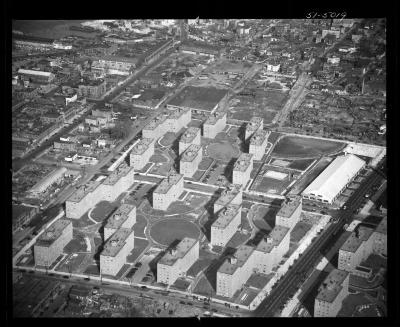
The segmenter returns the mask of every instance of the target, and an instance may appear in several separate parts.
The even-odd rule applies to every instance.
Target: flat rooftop
[[[202,146],[200,145],[192,144],[184,151],[183,155],[182,153],[181,161],[186,162],[192,162],[199,154],[202,150]]]
[[[221,195],[215,203],[215,204],[219,205],[224,206],[228,205],[241,191],[241,185],[239,184],[232,184],[222,191]]]
[[[241,206],[239,205],[229,204],[229,205],[225,207],[218,213],[218,217],[216,221],[212,224],[212,228],[213,227],[221,229],[225,229],[230,223],[238,213],[241,214]]]
[[[280,216],[286,218],[290,218],[297,208],[300,206],[301,202],[301,197],[297,196],[296,197],[286,198],[282,205],[282,206],[278,212],[277,211],[277,216]]]
[[[100,79],[92,80],[87,79],[82,82],[78,84],[80,85],[87,86],[98,86],[104,83],[105,81],[102,79]]]
[[[221,101],[228,92],[227,90],[222,89],[218,89],[210,87],[204,87],[186,86],[182,91],[178,93],[175,97],[168,102],[168,105],[180,107],[191,108],[197,110],[212,111],[217,104]]]
[[[106,55],[99,58],[97,59],[100,60],[108,61],[119,62],[134,64],[137,64],[138,60],[138,58],[134,57],[115,56],[113,55]]]
[[[320,287],[318,291],[319,291],[316,299],[327,302],[332,303],[343,288],[342,284],[349,274],[349,272],[341,270],[335,269],[330,272],[330,273],[324,281]]]
[[[384,234],[386,235],[387,233],[387,217],[384,217],[377,227],[375,231],[379,233]]]
[[[286,227],[282,226],[276,225],[271,231],[267,237],[263,238],[257,246],[255,250],[266,253],[270,253],[273,248],[279,246],[279,245],[282,241],[290,229]]]
[[[91,193],[102,183],[99,181],[89,181],[89,182],[79,187],[67,200],[67,201],[74,202],[79,202],[90,193]]]
[[[195,138],[198,134],[201,135],[201,129],[197,127],[189,127],[184,133],[181,137],[180,142],[187,143],[191,143]]]
[[[263,118],[259,117],[252,117],[250,121],[246,126],[246,130],[252,132],[252,131],[256,131],[261,125],[262,128],[263,122]]]
[[[205,51],[209,51],[216,52],[220,51],[222,49],[218,46],[214,45],[204,42],[194,41],[189,40],[185,40],[185,41],[181,43],[180,47],[201,49]]]
[[[133,169],[133,167],[131,166],[129,166],[124,162],[118,166],[103,182],[103,185],[113,185],[117,182],[123,177],[130,173]]]
[[[105,226],[105,228],[115,229],[119,229],[124,222],[128,219],[129,215],[132,211],[136,210],[136,206],[124,203],[119,207],[116,211],[108,220]]]
[[[100,255],[104,256],[115,257],[121,250],[126,243],[126,240],[134,231],[130,229],[124,228],[120,228],[113,234],[105,244],[103,250]]]
[[[60,219],[55,222],[47,229],[41,234],[36,242],[36,246],[48,247],[52,245],[62,234],[65,229],[66,228],[71,224],[72,224],[71,220],[64,219]]]
[[[234,170],[243,172],[247,170],[252,160],[253,155],[251,154],[246,153],[242,153],[237,160],[234,165],[233,171]]]
[[[225,115],[226,117],[226,112],[217,111],[213,113],[207,118],[207,119],[204,124],[209,125],[215,125],[219,120],[224,118]]]
[[[354,253],[356,252],[363,242],[367,241],[372,234],[373,233],[373,229],[365,226],[359,226],[358,229],[358,237],[356,236],[357,234],[357,229],[352,233],[343,245],[342,244],[341,250]]]
[[[175,108],[170,114],[168,118],[169,119],[178,119],[183,115],[190,111],[190,109],[188,108]]]
[[[131,155],[142,155],[149,147],[155,140],[150,138],[143,138],[132,148],[131,153]]]
[[[254,248],[250,246],[246,245],[242,245],[237,248],[237,249],[233,257],[236,259],[236,262],[231,260],[230,258],[226,259],[222,265],[219,269],[218,272],[231,275],[234,274],[237,269],[243,266],[250,257],[254,251]]]
[[[161,124],[165,122],[168,116],[168,113],[165,112],[151,120],[143,129],[150,130],[154,130]]]
[[[48,72],[36,70],[20,69],[18,70],[18,74],[34,75],[46,77],[49,77],[53,74],[50,72]]]
[[[183,180],[183,175],[175,173],[174,174],[170,174],[165,178],[164,178],[154,191],[154,193],[159,193],[164,194],[168,192],[171,188],[172,186],[177,184],[182,178]]]
[[[268,132],[264,130],[258,130],[251,138],[250,140],[250,144],[257,146],[261,146],[267,138]]]
[[[160,259],[158,263],[170,266],[174,265],[178,260],[183,258],[195,245],[198,241],[198,240],[192,238],[184,237],[180,242],[176,247],[176,248],[171,251],[169,251]]]

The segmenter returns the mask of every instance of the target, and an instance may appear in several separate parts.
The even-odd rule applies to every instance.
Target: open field
[[[194,224],[188,221],[180,219],[167,219],[156,223],[151,227],[150,234],[154,241],[163,245],[168,246],[176,240],[181,240],[185,237],[198,238],[200,234],[199,228]]]
[[[291,182],[288,177],[283,178],[285,179],[280,180],[267,177],[262,177],[261,180],[259,179],[252,185],[251,189],[260,192],[266,193],[279,194],[283,192],[289,185]]]
[[[295,157],[303,157],[310,158],[337,152],[344,148],[347,144],[336,142],[310,138],[294,136],[284,136],[277,144],[272,152],[272,157],[283,157],[288,158]]]

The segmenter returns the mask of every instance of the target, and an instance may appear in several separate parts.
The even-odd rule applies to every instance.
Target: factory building
[[[112,202],[116,200],[121,194],[126,191],[131,187],[134,182],[134,171],[133,167],[129,166],[124,162],[117,167],[102,183],[100,187],[99,187],[102,193],[102,198],[107,201]]]
[[[64,177],[65,174],[67,170],[64,166],[54,170],[47,175],[33,186],[28,192],[34,195],[40,195],[40,194],[45,192],[52,184],[60,182]]]
[[[159,210],[166,210],[172,202],[177,200],[184,189],[184,184],[183,175],[175,173],[171,173],[164,179],[161,182],[153,192],[153,208]]]
[[[200,145],[191,144],[182,155],[180,161],[180,174],[181,174],[186,177],[192,177],[197,170],[199,165],[202,160],[203,157],[202,152],[202,146]]]
[[[303,198],[309,199],[321,202],[332,204],[340,194],[354,179],[365,165],[365,161],[352,154],[349,154],[341,156],[334,159],[329,165],[302,193]]]
[[[18,72],[19,77],[20,76],[21,80],[26,80],[31,81],[35,83],[42,84],[46,84],[50,83],[54,80],[55,76],[53,73],[49,72],[42,71],[36,70],[19,69]]]
[[[232,174],[232,183],[235,184],[241,184],[244,189],[246,185],[250,179],[250,174],[253,168],[253,155],[251,154],[242,153],[239,157],[235,163]]]
[[[373,234],[373,253],[381,255],[387,256],[387,217],[384,217],[380,223],[377,227]]]
[[[315,299],[314,308],[314,317],[336,317],[342,306],[343,299],[348,295],[349,273],[345,271],[337,269],[333,269],[324,281],[318,290],[318,294]]]
[[[49,267],[63,252],[64,247],[72,240],[73,235],[73,231],[72,222],[66,219],[60,219],[55,222],[40,235],[34,246],[34,260],[36,266],[44,266]]]
[[[261,160],[265,153],[265,150],[268,143],[268,139],[269,135],[272,132],[268,131],[268,132],[262,129],[260,130],[259,130],[250,138],[249,151],[250,154],[253,154],[254,158],[254,160]]]
[[[103,195],[99,192],[101,181],[91,181],[79,187],[66,201],[66,217],[71,218],[78,219],[99,202],[103,200]]]
[[[135,170],[139,170],[143,168],[149,161],[154,152],[155,139],[151,138],[142,138],[133,148],[130,153],[130,166]]]
[[[263,130],[263,118],[257,117],[252,117],[250,121],[246,126],[245,133],[245,140],[246,142],[250,140],[251,136],[252,136],[258,131]]]
[[[120,228],[111,236],[105,244],[103,250],[100,255],[100,274],[115,276],[126,262],[126,259],[134,247],[134,231],[130,229],[126,228]]]
[[[259,272],[266,274],[270,273],[275,266],[277,266],[282,259],[285,254],[289,251],[290,241],[290,229],[286,227],[280,226],[275,226],[271,231],[268,236],[261,240],[257,247],[254,254],[255,258],[255,268],[257,268]]]
[[[143,138],[147,138],[158,139],[164,135],[168,130],[166,124],[166,122],[168,115],[167,113],[164,113],[159,116],[158,116],[153,119],[143,128],[142,132]]]
[[[228,206],[230,204],[241,205],[242,203],[242,192],[241,185],[239,184],[229,184],[226,189],[224,189],[217,201],[214,204],[214,214],[216,213],[224,207]]]
[[[368,227],[364,226],[358,226],[358,228],[353,232],[342,246],[339,251],[338,265],[338,269],[344,270],[354,274],[359,275],[363,272],[359,272],[357,268],[363,261],[367,259],[369,255],[373,252],[374,240],[372,236],[374,230]]]
[[[183,153],[191,144],[200,145],[201,145],[201,129],[196,127],[189,127],[183,134],[180,139],[179,142],[179,155]]]
[[[191,109],[189,108],[175,108],[170,114],[167,118],[165,123],[166,125],[167,130],[170,132],[176,133],[180,131],[183,127],[185,127],[190,123],[191,119]]]
[[[226,126],[226,122],[227,116],[226,112],[215,111],[217,112],[215,112],[211,114],[210,115],[204,123],[203,126],[203,135],[204,137],[214,139],[217,134],[223,131]]]
[[[297,223],[300,219],[301,214],[302,210],[302,200],[300,196],[292,196],[291,198],[286,198],[282,205],[282,206],[276,215],[276,219],[275,224],[277,225],[286,227],[292,230]]]
[[[157,282],[169,285],[172,285],[180,277],[184,276],[189,268],[198,260],[199,256],[199,241],[195,239],[186,237],[185,236],[175,248],[171,249],[158,261],[157,266]]]
[[[235,293],[238,290],[242,287],[253,273],[254,261],[254,248],[250,246],[246,245],[240,245],[237,250],[233,256],[225,260],[221,267],[217,270],[216,294],[224,297],[231,298]]]
[[[136,222],[136,206],[124,203],[119,207],[107,221],[106,225],[104,227],[104,241],[107,241],[111,235],[113,235],[118,229],[123,228],[131,229]]]
[[[224,247],[229,241],[238,229],[238,228],[241,223],[241,205],[231,204],[219,211],[217,215],[217,219],[211,226],[211,244],[213,245],[220,246]]]

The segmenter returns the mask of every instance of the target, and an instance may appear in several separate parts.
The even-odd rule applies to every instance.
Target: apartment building
[[[253,135],[257,132],[261,130],[263,130],[263,118],[259,117],[252,117],[250,121],[246,126],[245,133],[245,141],[248,142]]]
[[[220,196],[214,204],[214,214],[215,214],[224,207],[228,206],[230,204],[241,205],[242,203],[242,189],[240,184],[231,184],[227,186],[227,188],[223,190]]]
[[[154,152],[155,139],[151,138],[142,138],[132,149],[130,153],[130,166],[132,166],[134,170],[141,170],[149,161]]]
[[[134,205],[124,203],[117,209],[107,221],[106,225],[104,227],[104,241],[107,241],[118,229],[123,228],[132,229],[136,221],[136,206]]]
[[[206,121],[204,122],[203,127],[203,135],[204,137],[214,139],[217,134],[223,131],[226,126],[227,116],[226,112],[217,111],[211,114],[210,114]]]
[[[184,181],[183,179],[183,175],[175,173],[171,173],[164,179],[161,182],[153,192],[153,208],[159,210],[166,210],[172,202],[176,201],[179,197],[183,191],[184,187],[183,185]]]
[[[177,133],[178,132],[184,127],[185,127],[190,123],[191,119],[191,109],[189,108],[175,108],[170,114],[167,118],[165,123],[167,127],[166,127],[169,132]]]
[[[293,197],[286,198],[276,215],[276,225],[284,226],[292,230],[295,225],[297,224],[300,219],[301,214],[302,210],[302,198],[299,196],[291,196]]]
[[[197,170],[199,165],[202,160],[203,156],[202,146],[200,145],[191,144],[185,151],[182,155],[180,161],[180,174],[181,174],[186,177],[192,177]]]
[[[234,166],[232,174],[232,183],[235,184],[241,184],[244,189],[250,178],[250,174],[253,168],[253,155],[251,154],[242,153],[237,160],[234,165]]]
[[[217,215],[217,219],[211,226],[211,244],[213,245],[220,246],[224,247],[229,241],[238,229],[238,228],[241,223],[241,205],[229,204],[229,205],[220,210]]]
[[[115,201],[121,194],[126,191],[131,187],[134,182],[134,171],[133,167],[129,166],[124,162],[123,162],[105,179],[100,186],[100,189],[102,193],[103,199],[104,200],[111,202]]]
[[[249,153],[254,155],[253,156],[254,160],[261,160],[265,153],[265,150],[267,146],[268,142],[268,138],[271,132],[269,130],[268,132],[262,129],[260,130],[259,130],[251,136],[250,140],[249,149]]]
[[[183,134],[180,139],[179,142],[179,155],[181,155],[191,144],[200,145],[201,145],[201,129],[196,127],[189,127]]]

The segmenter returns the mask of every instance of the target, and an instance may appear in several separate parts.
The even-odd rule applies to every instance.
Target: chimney
[[[230,264],[232,264],[232,265],[237,263],[237,258],[234,256],[230,257],[229,260]]]
[[[174,256],[178,253],[177,252],[176,248],[171,248],[173,249],[169,249],[171,250],[169,251],[172,256]]]
[[[272,244],[273,242],[273,238],[269,236],[267,236],[266,239],[267,244]]]

